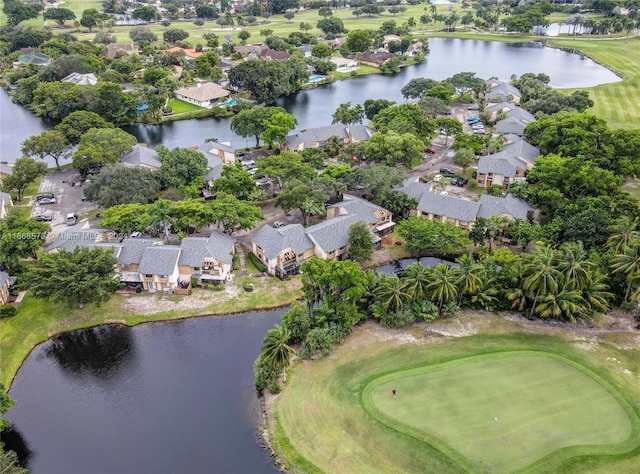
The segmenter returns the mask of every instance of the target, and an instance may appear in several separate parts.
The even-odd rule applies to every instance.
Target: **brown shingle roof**
[[[200,102],[215,100],[229,95],[231,92],[212,82],[204,82],[194,86],[178,89],[173,92],[177,95],[181,95]]]

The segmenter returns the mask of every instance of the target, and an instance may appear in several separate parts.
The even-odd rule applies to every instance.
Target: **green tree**
[[[304,225],[308,225],[309,218],[313,215],[320,215],[325,212],[324,203],[330,198],[329,194],[325,188],[317,185],[313,182],[303,182],[293,178],[292,180],[285,182],[274,203],[277,206],[282,208],[286,213],[292,209],[297,208],[301,211]]]
[[[529,261],[523,266],[523,275],[522,286],[523,290],[530,292],[534,294],[530,315],[532,317],[537,306],[540,297],[556,294],[559,288],[559,281],[562,273],[557,269],[556,258],[557,256],[556,251],[548,247],[540,247],[534,251]]]
[[[624,300],[629,302],[629,296],[634,285],[640,284],[640,241],[634,241],[633,245],[627,247],[623,253],[617,254],[611,259],[611,270],[613,274],[620,274],[624,276],[627,286],[625,293]]]
[[[286,369],[290,362],[290,357],[296,352],[288,345],[291,334],[288,328],[276,325],[276,327],[267,331],[265,338],[263,340],[260,358],[264,360],[274,371],[282,371],[283,375],[283,382],[286,382]]]
[[[129,36],[131,40],[139,45],[143,45],[148,44],[155,42],[158,38],[156,34],[152,32],[149,28],[145,27],[133,27],[129,32]]]
[[[101,212],[100,219],[100,226],[118,230],[123,233],[129,234],[135,231],[144,232],[151,224],[150,207],[139,203],[132,204],[123,204],[110,207]]]
[[[427,296],[427,285],[429,284],[433,272],[432,267],[425,267],[418,262],[407,267],[402,275],[402,280],[406,291],[411,297],[413,301],[424,300]]]
[[[617,254],[626,252],[633,245],[640,240],[640,218],[637,217],[632,219],[627,216],[623,216],[615,221],[608,229],[611,234],[606,243],[606,247],[613,250]]]
[[[372,36],[370,30],[353,30],[348,33],[347,38],[346,44],[350,51],[354,53],[363,52],[368,50],[372,43]]]
[[[311,53],[314,57],[323,59],[331,57],[333,53],[333,51],[331,47],[325,43],[318,43],[313,45]]]
[[[113,249],[109,248],[105,249],[99,248],[92,249],[82,246],[78,246],[71,253],[63,249],[54,253],[45,254],[31,266],[28,272],[27,281],[30,289],[36,298],[47,299],[55,302],[64,303],[70,307],[82,307],[86,304],[92,303],[98,304],[108,301],[120,284],[116,277],[116,260],[113,256]]]
[[[434,300],[438,301],[438,307],[441,312],[442,310],[443,304],[452,302],[456,299],[458,292],[456,282],[458,278],[457,276],[455,267],[443,264],[439,264],[434,267],[432,275],[432,279],[426,287],[427,294]]]
[[[483,286],[484,282],[485,272],[484,266],[474,261],[473,257],[469,254],[465,254],[456,260],[459,266],[455,268],[455,271],[457,278],[456,284],[458,288],[460,301],[465,296],[471,296],[477,294]]]
[[[93,177],[90,183],[85,186],[84,194],[88,200],[99,203],[102,208],[107,208],[121,204],[129,204],[134,203],[147,204],[156,198],[160,190],[160,182],[155,172],[144,168],[126,166],[119,163],[107,164],[97,176]]]
[[[334,113],[332,117],[332,124],[340,123],[344,125],[348,126],[352,124],[362,123],[364,116],[364,108],[359,104],[354,105],[356,106],[351,107],[351,102],[348,102],[340,104]]]
[[[163,40],[168,43],[172,44],[176,44],[177,42],[182,41],[189,37],[189,33],[183,29],[175,28],[170,28],[163,32]]]
[[[419,217],[411,217],[398,224],[398,231],[405,240],[405,246],[412,252],[419,254],[428,250],[433,250],[448,254],[459,252],[463,249],[471,244],[467,231],[448,223],[442,223]]]
[[[165,199],[159,199],[152,204],[148,211],[150,218],[150,226],[152,226],[160,229],[163,235],[164,242],[167,242],[171,228],[175,222],[175,220],[171,213],[171,202]]]
[[[3,11],[7,18],[8,25],[15,26],[22,22],[33,18],[37,18],[39,12],[32,6],[26,5],[19,1],[13,1],[9,2],[5,1]]]
[[[25,141],[22,146],[22,152],[26,155],[43,159],[49,156],[55,161],[57,169],[60,169],[59,160],[68,158],[70,154],[70,146],[65,137],[61,132],[54,130],[43,132],[39,135],[32,136]]]
[[[206,203],[203,198],[193,198],[179,201],[171,204],[169,213],[173,219],[174,226],[178,232],[183,232],[188,233],[215,223],[216,217],[210,205]]]
[[[23,157],[17,159],[13,165],[11,174],[3,179],[2,183],[5,191],[15,191],[17,195],[17,200],[21,201],[23,196],[24,190],[39,177],[46,173],[47,169],[46,164],[40,161],[35,160],[29,157]]]
[[[469,167],[477,162],[477,158],[475,154],[472,150],[463,148],[456,151],[453,158],[453,162],[454,164],[463,168],[463,173],[466,173],[466,171]]]
[[[344,23],[341,19],[333,16],[319,20],[316,26],[319,30],[323,31],[326,34],[332,34],[337,35],[345,31]]]
[[[132,19],[138,19],[144,21],[148,24],[152,21],[156,20],[160,15],[158,11],[155,7],[150,5],[145,5],[147,6],[138,7],[134,9],[131,15]]]
[[[436,97],[424,96],[426,97],[421,97],[418,103],[422,109],[426,117],[430,118],[434,118],[440,115],[444,115],[448,113],[448,108],[446,103],[441,99]]]
[[[28,474],[28,470],[20,466],[19,461],[17,455],[14,451],[0,451],[0,472],[3,472],[3,474]]]
[[[381,111],[395,104],[395,102],[383,99],[367,99],[364,103],[364,112],[367,119],[371,120]]]
[[[86,176],[87,172],[90,168],[118,162],[123,156],[132,151],[133,147],[137,144],[137,140],[134,136],[127,133],[120,129],[114,128],[94,128],[86,132],[80,140],[77,151],[73,154],[73,166],[81,175]]]
[[[424,96],[436,97],[441,99],[447,104],[451,102],[451,98],[454,92],[453,86],[446,85],[441,83],[424,92]]]
[[[228,234],[241,230],[248,230],[254,228],[257,223],[265,218],[261,211],[260,207],[246,201],[240,200],[231,195],[223,193],[218,193],[215,200],[210,204],[213,218],[213,222],[222,227],[223,231]]]
[[[421,139],[429,137],[435,131],[436,127],[435,121],[426,118],[423,111],[418,104],[402,104],[395,106],[386,108],[380,111],[373,119],[372,125],[377,131],[385,133],[389,131],[394,131],[398,133],[412,133]]]
[[[277,113],[286,113],[286,110],[280,107],[250,107],[252,108],[242,110],[231,118],[231,130],[235,133],[243,137],[255,137],[256,141],[256,148],[260,147],[260,138],[266,129],[265,122],[273,115]]]
[[[215,192],[223,192],[245,200],[254,192],[256,187],[254,179],[250,173],[243,169],[242,165],[238,162],[234,162],[223,166],[221,176],[215,180],[212,187]]]
[[[94,112],[81,110],[81,111],[72,112],[63,119],[62,122],[55,126],[55,130],[63,134],[68,142],[73,145],[78,144],[83,134],[93,128],[113,128],[113,125],[105,120]]]
[[[393,312],[401,311],[403,308],[405,303],[411,299],[411,295],[407,291],[399,277],[395,275],[382,275],[374,292],[375,296],[379,301],[384,311]]]
[[[486,86],[485,82],[483,79],[476,77],[475,72],[460,72],[445,80],[449,84],[453,86],[458,94],[462,97],[469,92],[474,92],[475,94],[479,94],[485,90]]]
[[[278,112],[273,114],[268,118],[264,120],[263,124],[265,128],[261,136],[262,140],[271,148],[274,143],[279,145],[281,147],[284,145],[287,134],[296,127],[297,121],[293,115],[285,112]]]
[[[61,28],[67,20],[72,20],[76,19],[76,15],[72,10],[65,8],[49,8],[44,11],[43,16],[44,20],[52,20],[56,22]]]
[[[406,133],[400,134],[393,131],[374,133],[366,143],[365,148],[368,160],[375,162],[382,162],[390,166],[396,166],[400,164],[409,169],[417,166],[423,162],[425,143],[412,133]]]
[[[20,212],[12,210],[5,219],[0,220],[0,235],[4,236],[0,241],[0,269],[7,270],[13,272],[19,270],[20,259],[24,259],[28,258],[36,260],[50,228],[46,223],[36,221],[32,218],[26,218],[22,216]]]
[[[303,182],[311,181],[316,174],[312,166],[307,164],[302,161],[302,155],[291,152],[283,152],[279,154],[263,157],[259,162],[258,168],[259,172],[271,178],[276,181],[279,188],[282,188],[283,184],[293,179]]]
[[[368,226],[364,221],[359,221],[350,226],[349,231],[349,249],[348,253],[350,258],[354,260],[363,261],[369,260],[373,254],[373,247],[374,237]]]
[[[310,317],[308,308],[304,305],[298,302],[294,302],[290,310],[285,313],[282,317],[282,326],[286,328],[290,331],[290,336],[289,343],[294,344],[301,342],[312,327],[313,323]]]
[[[91,32],[93,27],[97,26],[101,22],[109,18],[109,16],[103,13],[100,13],[96,8],[91,8],[83,11],[80,21],[80,24],[85,27]]]
[[[414,78],[409,81],[406,85],[402,87],[401,92],[405,99],[412,99],[421,98],[426,91],[437,85],[437,81],[429,78]]]
[[[162,161],[160,173],[162,183],[165,188],[177,188],[188,185],[197,178],[201,178],[207,173],[207,159],[203,154],[197,151],[186,148],[175,148],[170,150],[163,146],[158,146],[156,150]]]

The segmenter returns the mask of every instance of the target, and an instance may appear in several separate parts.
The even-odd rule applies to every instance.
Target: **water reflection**
[[[16,427],[12,424],[0,433],[0,442],[4,443],[4,451],[9,450],[14,451],[17,455],[19,464],[24,467],[27,466],[33,454],[27,441]]]
[[[54,359],[67,374],[72,374],[78,377],[89,375],[102,379],[110,378],[133,357],[134,347],[129,328],[118,325],[105,325],[97,327],[71,332],[60,336],[52,340],[45,352],[46,356]]]
[[[401,259],[385,265],[375,268],[377,272],[389,274],[400,274],[406,270],[410,265],[418,263],[425,267],[432,267],[441,264],[458,267],[457,263],[435,257],[423,257],[421,258],[409,258]]]

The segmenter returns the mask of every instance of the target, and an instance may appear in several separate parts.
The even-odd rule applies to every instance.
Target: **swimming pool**
[[[218,105],[221,107],[224,107],[236,105],[235,104],[238,102],[234,99],[230,99],[225,102]]]
[[[308,78],[308,82],[317,82],[322,80],[325,79],[325,76],[319,75],[313,75]]]
[[[337,72],[344,73],[355,71],[359,68],[356,67],[340,67],[336,69]]]

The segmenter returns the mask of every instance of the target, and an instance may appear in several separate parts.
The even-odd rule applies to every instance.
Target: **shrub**
[[[214,291],[220,291],[224,290],[225,286],[223,284],[219,283],[215,284],[213,284],[211,285],[211,289]]]
[[[411,308],[405,308],[399,311],[391,313],[387,312],[381,315],[380,322],[384,325],[388,327],[400,328],[412,323],[416,321],[416,316]]]
[[[307,306],[299,303],[295,302],[290,310],[285,313],[282,317],[282,325],[290,331],[291,335],[290,344],[294,344],[303,341],[310,330],[312,325],[312,321]]]
[[[486,188],[489,195],[496,196],[501,196],[502,194],[502,186],[498,185],[491,185]]]
[[[278,373],[270,368],[263,360],[262,358],[258,358],[254,363],[255,384],[258,391],[262,391],[268,386],[275,380],[277,384]]]
[[[265,272],[266,268],[262,261],[254,254],[253,253],[249,253],[248,255],[249,259],[254,266],[261,272]]]
[[[305,337],[300,352],[300,357],[304,359],[313,359],[325,357],[331,353],[333,349],[333,340],[330,328],[326,327],[321,328],[315,328],[310,330]]]
[[[243,289],[247,292],[251,292],[254,290],[254,286],[252,283],[248,283],[246,282],[244,283],[243,284]]]
[[[233,254],[232,259],[232,267],[234,272],[241,270],[241,266],[239,257],[237,254]]]
[[[455,316],[459,313],[460,309],[458,305],[453,302],[449,302],[442,306],[441,312],[441,316],[446,317],[451,317]]]
[[[278,382],[277,378],[272,380],[269,384],[268,389],[270,393],[275,395],[276,394],[280,393],[281,389],[279,382]]]
[[[198,284],[197,279],[193,277],[191,279],[191,284],[192,288],[196,287]]]
[[[17,313],[17,309],[15,306],[9,305],[3,305],[1,306],[0,307],[0,319],[5,318],[14,317]]]
[[[413,309],[416,319],[420,318],[426,322],[431,322],[438,318],[439,314],[438,308],[435,304],[428,300],[422,300],[420,301],[416,301],[413,305]]]

